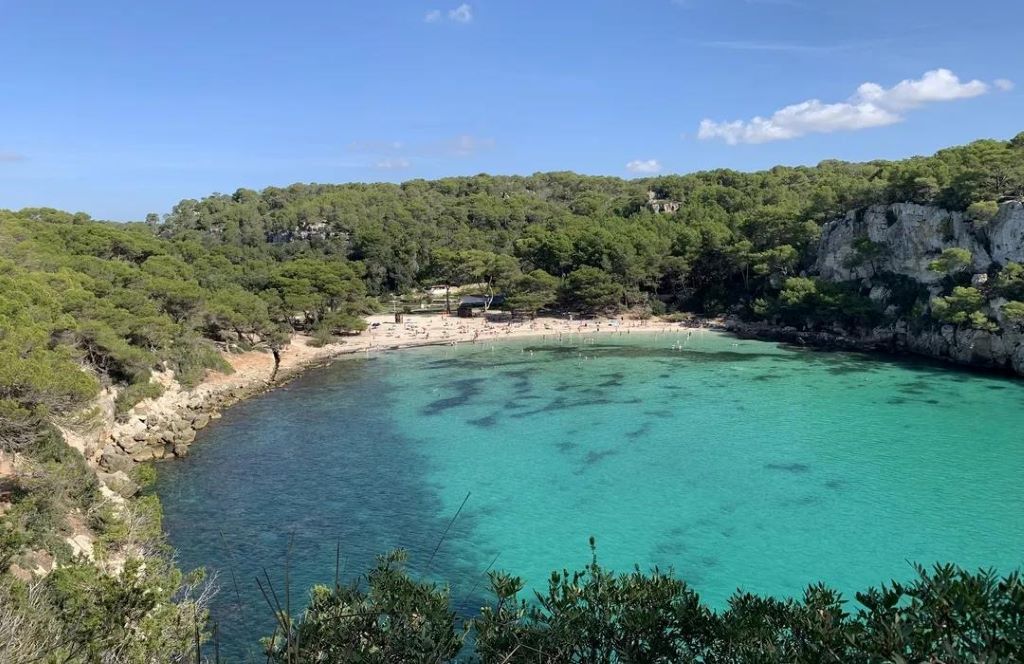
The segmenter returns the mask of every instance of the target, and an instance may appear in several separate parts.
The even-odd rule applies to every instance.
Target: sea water
[[[413,572],[449,583],[457,610],[470,615],[487,599],[486,569],[502,569],[523,577],[530,588],[544,589],[552,569],[580,568],[592,559],[588,539],[593,535],[600,564],[619,570],[668,566],[719,609],[736,589],[784,597],[800,595],[809,583],[823,581],[847,594],[894,579],[912,579],[912,563],[954,562],[969,568],[1017,569],[1024,559],[1024,382],[920,362],[800,349],[713,333],[679,331],[656,334],[608,334],[428,348],[353,357],[308,374],[278,390],[235,406],[199,437],[188,459],[160,465],[156,489],[163,501],[166,528],[184,567],[204,567],[217,574],[221,591],[213,607],[223,655],[258,662],[256,641],[273,629],[273,617],[254,580],[266,573],[281,596],[288,567],[292,608],[298,611],[312,582],[333,583],[339,550],[343,581],[357,579],[383,551],[407,548]]]

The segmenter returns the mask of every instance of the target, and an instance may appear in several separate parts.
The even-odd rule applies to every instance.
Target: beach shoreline
[[[276,374],[272,354],[266,351],[224,352],[223,357],[232,368],[232,373],[209,372],[201,383],[189,389],[177,382],[172,371],[156,372],[153,379],[163,387],[161,396],[141,401],[120,418],[113,418],[114,389],[105,391],[96,404],[104,414],[101,425],[86,433],[65,428],[65,437],[96,470],[100,480],[114,492],[128,498],[140,489],[130,478],[134,468],[141,463],[187,456],[198,432],[220,416],[222,410],[238,402],[280,386],[310,369],[325,366],[343,357],[423,347],[491,343],[517,339],[560,340],[616,334],[651,333],[720,327],[712,321],[699,326],[653,319],[603,318],[576,320],[548,317],[520,320],[481,317],[465,318],[443,315],[405,314],[398,323],[393,313],[368,316],[366,331],[343,337],[340,342],[316,346],[311,336],[296,334],[281,352]]]

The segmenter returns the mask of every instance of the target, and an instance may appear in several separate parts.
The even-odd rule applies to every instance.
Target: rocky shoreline
[[[972,329],[963,329],[950,325],[914,330],[903,320],[888,326],[877,327],[858,335],[840,329],[824,330],[811,330],[773,324],[768,322],[752,322],[729,318],[720,328],[742,338],[775,341],[830,350],[840,350],[922,357],[975,370],[1019,376],[1024,376],[1024,336],[1017,334],[1001,334]]]
[[[65,437],[72,446],[77,448],[95,470],[99,479],[114,493],[127,498],[139,492],[139,486],[132,480],[132,471],[140,463],[187,456],[198,432],[220,417],[221,410],[245,399],[282,385],[307,369],[326,364],[339,357],[356,353],[363,349],[342,344],[333,344],[317,348],[311,347],[305,337],[296,337],[282,355],[281,365],[274,377],[273,357],[268,353],[252,352],[225,356],[235,371],[230,374],[211,373],[205,381],[191,389],[183,387],[169,371],[154,374],[153,380],[163,386],[163,393],[157,398],[143,400],[121,418],[115,418],[114,407],[116,392],[111,389],[103,392],[95,405],[99,409],[98,424],[85,434],[64,429]]]

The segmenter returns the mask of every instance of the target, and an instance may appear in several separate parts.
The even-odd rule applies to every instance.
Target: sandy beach
[[[442,315],[405,315],[403,323],[395,323],[393,314],[380,314],[367,317],[368,328],[361,333],[344,337],[339,342],[319,347],[311,345],[312,338],[301,334],[294,335],[289,345],[282,350],[279,379],[285,379],[310,366],[327,362],[337,357],[357,353],[368,353],[431,345],[450,345],[481,343],[528,337],[543,339],[562,339],[580,336],[662,332],[688,329],[687,324],[653,320],[642,320],[619,318],[604,318],[572,321],[551,317],[512,321],[488,320],[483,317],[465,318]],[[274,365],[270,353],[254,351],[224,356],[235,370],[232,374],[210,373],[198,390],[210,389],[216,392],[232,387],[240,387],[268,381]]]
[[[686,329],[686,325],[658,320],[641,320],[621,318],[601,318],[572,321],[560,318],[546,317],[517,321],[488,320],[483,317],[465,318],[442,315],[406,315],[402,323],[395,323],[393,315],[368,316],[370,327],[360,335],[346,338],[344,345],[361,350],[385,349],[430,344],[460,344],[526,337],[552,338],[556,339],[574,335],[622,334]]]

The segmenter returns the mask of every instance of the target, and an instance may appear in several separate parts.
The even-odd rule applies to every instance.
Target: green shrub
[[[996,293],[1011,300],[1015,300],[1024,301],[1024,266],[1014,262],[1009,262],[999,271],[994,280],[993,287]]]
[[[140,402],[146,399],[154,399],[163,394],[164,389],[161,384],[147,380],[130,384],[120,390],[115,401],[115,412],[117,417],[121,419],[136,405]]]
[[[63,560],[70,551],[62,539],[67,530],[67,515],[73,511],[88,512],[99,499],[99,484],[94,472],[90,469],[82,455],[67,445],[59,431],[49,426],[37,432],[35,442],[25,450],[26,469],[14,479],[11,508],[0,518],[0,528],[6,532],[0,539],[4,540],[5,556],[13,553],[12,547],[46,548]]]
[[[932,303],[932,313],[940,321],[957,325],[965,325],[976,327],[980,324],[984,330],[988,320],[980,310],[986,302],[984,295],[976,288],[958,286],[954,288],[952,293],[948,296],[935,298]]]
[[[308,343],[311,346],[319,348],[336,342],[337,340],[336,336],[329,328],[322,326],[318,326],[314,330]]]
[[[1002,311],[1007,320],[1019,328],[1024,325],[1024,302],[1018,301],[1011,301],[1003,305]]]
[[[365,319],[359,316],[342,312],[333,312],[325,317],[321,322],[319,326],[333,334],[338,335],[350,334],[360,332],[367,328],[367,323]]]
[[[868,236],[862,236],[855,239],[852,244],[853,252],[846,260],[845,265],[848,269],[853,269],[866,264],[875,269],[876,262],[885,257],[888,253],[888,248],[884,243],[872,241]]]
[[[57,619],[66,629],[67,649],[78,653],[75,658],[59,659],[53,661],[106,662],[111,653],[118,652],[122,662],[192,662],[196,637],[202,642],[209,638],[203,627],[207,617],[205,605],[195,603],[195,596],[187,589],[197,583],[200,577],[186,578],[162,557],[151,556],[143,560],[129,556],[122,572],[116,576],[106,573],[89,563],[81,563],[58,568],[46,578],[46,592]]]
[[[983,224],[987,224],[990,221],[998,214],[999,206],[997,202],[989,200],[976,202],[969,205],[966,211],[967,216],[974,220]]]
[[[948,275],[962,272],[968,268],[972,262],[972,256],[971,252],[965,249],[957,247],[944,249],[939,258],[933,261],[929,265],[929,270]]]
[[[792,277],[786,280],[776,303],[777,310],[784,320],[794,325],[839,323],[849,325],[866,326],[873,325],[881,319],[882,314],[877,305],[867,297],[860,294],[856,287],[850,284],[837,284],[807,277]]]
[[[208,370],[212,370],[227,374],[233,373],[233,368],[210,341],[194,337],[188,337],[177,341],[170,351],[169,356],[170,365],[174,369],[176,379],[184,386],[189,388],[198,385],[204,378]]]
[[[405,552],[397,551],[380,558],[377,565],[366,577],[367,590],[361,590],[358,585],[329,587],[320,585],[312,587],[309,604],[300,619],[294,621],[277,613],[276,607],[270,607],[278,622],[275,634],[262,640],[270,661],[288,664],[306,662],[439,662],[450,661],[462,648],[464,637],[456,628],[448,590],[432,584],[414,581],[404,570]]]
[[[139,487],[144,488],[148,487],[155,483],[157,476],[157,472],[154,465],[145,463],[135,464],[131,474],[132,479]]]
[[[279,627],[273,636],[262,640],[271,661],[286,664],[305,662],[450,662],[461,653],[463,641],[473,641],[474,660],[486,664],[505,664],[650,662],[866,664],[870,662],[1014,662],[1024,658],[1024,586],[1017,572],[1001,578],[991,571],[969,572],[951,565],[915,566],[915,580],[865,589],[852,604],[837,591],[822,584],[809,585],[800,597],[783,600],[736,591],[722,610],[713,610],[683,581],[669,571],[613,573],[598,564],[596,557],[581,571],[552,571],[546,590],[523,599],[525,585],[520,578],[501,572],[489,572],[492,599],[463,630],[457,628],[447,589],[411,578],[401,566],[404,554],[385,556],[367,577],[365,591],[358,586],[315,586],[302,617],[292,621],[270,606]]]
[[[99,497],[99,484],[93,471],[79,452],[69,446],[60,432],[52,427],[46,427],[40,434],[35,445],[27,453],[32,460],[42,465],[42,473],[36,477],[43,481],[48,492],[59,496],[73,507],[85,510],[91,507]]]

